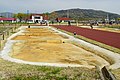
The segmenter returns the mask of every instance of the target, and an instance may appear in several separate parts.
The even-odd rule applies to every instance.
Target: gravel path
[[[67,66],[74,67],[83,67],[94,68],[94,66],[79,65],[75,64],[64,64],[50,63],[37,62],[33,62],[25,61],[17,59],[11,58],[8,53],[9,53],[13,44],[14,43],[17,41],[11,40],[10,39],[16,36],[21,34],[24,30],[24,28],[25,28],[28,26],[24,27],[26,26],[18,28],[21,30],[19,32],[14,34],[8,38],[7,43],[5,45],[4,49],[1,51],[0,56],[4,59],[12,62],[21,63],[35,65],[50,66],[65,67],[69,67]],[[115,63],[108,68],[112,69],[115,69],[120,68],[120,55],[116,53],[114,53],[110,51],[99,47],[84,41],[79,39],[75,38],[74,37],[62,32],[57,30],[57,29],[51,27],[45,26],[61,34],[68,36],[70,40],[72,40],[78,42],[78,43],[89,47],[95,49],[93,50],[97,50],[101,52],[115,61]],[[30,27],[37,28],[40,26],[35,27],[37,26],[32,26]]]

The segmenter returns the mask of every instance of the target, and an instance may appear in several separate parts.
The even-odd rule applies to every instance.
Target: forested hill
[[[87,18],[85,19],[93,18],[106,19],[107,18],[107,14],[111,20],[112,19],[120,18],[120,15],[113,13],[103,11],[99,10],[87,9],[69,9],[67,10],[63,10],[55,11],[58,15],[60,17],[65,17],[69,16],[71,18],[76,19],[81,18],[82,19]]]

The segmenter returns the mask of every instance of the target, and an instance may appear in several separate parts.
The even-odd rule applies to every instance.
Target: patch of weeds
[[[53,69],[51,73],[54,74],[56,74],[60,72],[62,70],[60,68],[57,68]]]

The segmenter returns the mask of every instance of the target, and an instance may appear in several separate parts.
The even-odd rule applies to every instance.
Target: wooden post
[[[77,23],[77,26],[79,26],[78,20],[76,23]]]
[[[3,34],[2,40],[4,40],[4,36],[5,37],[3,32],[2,36]]]
[[[0,32],[0,51],[2,48],[2,46],[1,39],[2,41],[1,36],[2,34]]]
[[[101,70],[104,78],[106,80],[116,80],[116,78],[110,73],[108,69],[104,66]]]

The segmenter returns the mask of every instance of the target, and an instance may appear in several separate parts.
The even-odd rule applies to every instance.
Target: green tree
[[[43,14],[45,18],[46,16],[49,20],[50,16],[50,13],[48,12],[44,13]]]
[[[52,14],[51,12],[49,16],[50,20],[55,20],[58,16],[59,15],[55,12],[52,12]]]
[[[28,15],[23,13],[19,13],[18,12],[17,17],[20,21],[20,22],[26,18],[27,16]]]
[[[43,15],[49,16],[51,14],[48,12],[42,14],[45,14]]]
[[[14,18],[18,18],[20,21],[21,23],[22,20],[26,20],[27,19],[29,15],[22,13],[17,13],[19,14],[14,14]]]
[[[118,21],[120,21],[120,18],[117,18]]]
[[[17,18],[17,14],[14,14],[13,18]]]

